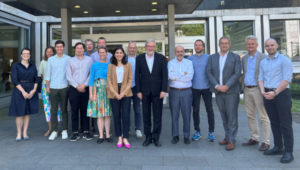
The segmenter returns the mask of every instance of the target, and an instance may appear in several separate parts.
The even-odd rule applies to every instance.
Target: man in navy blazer
[[[141,54],[137,57],[136,62],[135,80],[136,84],[137,96],[142,100],[143,120],[144,128],[144,132],[146,139],[143,144],[143,146],[148,146],[153,142],[157,147],[161,146],[159,138],[161,131],[162,110],[163,106],[163,99],[167,93],[168,75],[167,64],[165,56],[155,52],[156,44],[154,40],[150,39],[145,43],[146,53]],[[152,104],[153,116],[153,130],[151,131],[152,127],[151,122],[151,106]]]
[[[233,53],[229,51],[231,45],[229,37],[221,37],[219,41],[220,52],[212,55],[209,57],[207,67],[207,76],[209,80],[211,85],[211,89],[216,95],[216,102],[218,106],[223,121],[223,125],[225,132],[225,139],[218,144],[222,145],[226,145],[226,150],[233,150],[236,136],[238,128],[238,109],[240,88],[239,79],[241,75],[241,63],[239,55]]]

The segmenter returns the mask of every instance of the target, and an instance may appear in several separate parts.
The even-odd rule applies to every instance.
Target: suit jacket
[[[223,70],[223,85],[227,85],[229,88],[227,92],[225,93],[228,94],[239,93],[240,91],[240,86],[239,79],[241,75],[241,63],[239,55],[229,52],[227,56],[226,62],[225,62]],[[217,93],[221,93],[215,89],[215,86],[220,84],[219,79],[220,74],[219,67],[219,60],[220,56],[218,52],[215,54],[211,55],[208,60],[207,68],[206,69],[208,78],[211,85],[211,91]]]
[[[146,61],[146,57],[145,52],[144,54],[140,54],[136,59],[136,63],[135,78],[136,88],[137,92],[142,92],[143,95],[147,95],[151,94],[155,96],[159,96],[161,91],[166,92],[167,92],[168,80],[168,75],[167,64],[165,56],[161,55],[162,54],[156,53],[154,55],[154,60],[153,64],[152,73],[151,74]]]
[[[242,89],[244,89],[244,81],[247,70],[248,58],[250,57],[248,53],[247,55],[243,56],[242,61],[242,67],[243,73],[240,81],[242,86]],[[255,79],[257,82],[257,86],[258,84],[258,79],[259,71],[260,63],[266,56],[266,55],[262,53],[257,51],[256,65],[255,70]]]
[[[116,94],[120,94],[118,92],[118,86],[117,79],[116,68],[117,66],[113,64],[109,64],[108,68],[107,79],[107,94],[108,98],[113,99],[117,98],[116,97]],[[131,63],[128,63],[124,65],[124,69],[123,80],[120,91],[121,94],[123,92],[125,95],[125,97],[129,97],[132,96],[131,86],[132,82],[132,68],[130,64]]]

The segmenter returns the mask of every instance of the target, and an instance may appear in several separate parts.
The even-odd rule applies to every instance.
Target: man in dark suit
[[[150,39],[145,43],[146,53],[139,55],[136,60],[136,64],[135,79],[136,85],[137,95],[142,101],[143,118],[144,128],[144,132],[146,139],[143,144],[143,146],[147,146],[153,142],[157,147],[161,146],[159,141],[159,137],[161,132],[161,121],[162,115],[163,99],[167,93],[168,75],[167,65],[166,58],[162,55],[155,52],[156,44],[154,40]],[[151,106],[152,104],[153,116],[153,129],[151,133]]]
[[[238,112],[239,96],[240,88],[239,79],[241,75],[241,63],[239,55],[233,53],[229,51],[231,45],[229,37],[221,37],[219,41],[220,52],[212,55],[209,58],[207,66],[207,75],[211,85],[211,89],[216,95],[216,102],[218,106],[223,121],[223,125],[225,132],[225,139],[218,144],[222,145],[226,145],[226,150],[233,150],[236,136],[238,128]]]

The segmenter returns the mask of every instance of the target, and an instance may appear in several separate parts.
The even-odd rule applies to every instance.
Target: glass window
[[[204,36],[205,34],[205,24],[201,23],[196,23],[194,24],[175,24],[175,33],[177,37],[188,36]],[[168,26],[166,25],[164,26],[166,34],[168,31]],[[167,37],[167,34],[166,35]]]
[[[231,50],[241,56],[247,54],[245,39],[248,35],[252,35],[254,34],[253,25],[253,21],[228,21],[230,22],[225,22],[223,23],[224,29],[224,35],[230,38],[231,42]]]
[[[21,49],[25,47],[28,47],[29,34],[29,30],[21,27],[16,26],[3,22],[0,21],[0,76],[1,74],[0,83],[0,97],[7,96],[11,95],[11,90],[13,89],[13,85],[11,82],[11,68],[12,64],[19,61]],[[34,60],[34,56],[30,59]]]
[[[299,31],[299,20],[274,20],[270,21],[270,36],[275,39],[278,42],[279,46],[278,50],[283,54],[288,56],[294,61],[300,61],[300,57],[299,52],[300,54],[299,41],[300,36]]]
[[[115,33],[135,33],[152,32],[161,32],[161,26],[159,25],[146,25],[142,26],[122,26],[104,27],[93,27],[93,34],[98,34]]]
[[[90,33],[89,28],[90,27],[73,27],[72,30],[72,39],[81,39],[81,34],[88,34]],[[62,35],[62,31],[61,28],[52,28],[52,40],[60,40],[62,38],[61,33]]]

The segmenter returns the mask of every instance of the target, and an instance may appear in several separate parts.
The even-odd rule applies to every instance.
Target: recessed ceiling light
[[[80,8],[80,5],[75,5],[74,8],[78,8],[76,9]]]
[[[159,3],[155,2],[152,2],[152,5],[157,5]]]
[[[152,9],[153,12],[156,12],[158,10],[156,9]]]
[[[88,14],[90,12],[86,11],[83,11],[84,14]]]
[[[120,13],[122,11],[118,10],[115,10],[115,13]]]

